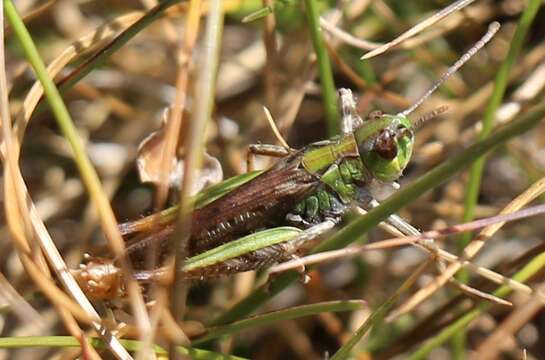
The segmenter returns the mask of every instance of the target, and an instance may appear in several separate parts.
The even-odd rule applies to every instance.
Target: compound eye
[[[383,130],[379,135],[376,140],[373,149],[379,156],[387,160],[392,160],[396,157],[398,152],[398,148],[395,136],[391,131],[387,130]]]

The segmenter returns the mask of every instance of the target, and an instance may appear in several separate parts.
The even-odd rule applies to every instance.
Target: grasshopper
[[[197,197],[191,224],[191,235],[188,247],[189,256],[183,269],[187,279],[201,279],[261,268],[287,259],[308,249],[320,235],[332,228],[353,205],[368,208],[376,203],[373,195],[376,190],[398,187],[396,181],[402,174],[412,156],[415,132],[424,122],[445,110],[440,108],[413,122],[407,117],[419,106],[449,77],[490,40],[500,26],[495,22],[484,36],[447,70],[435,84],[409,108],[395,115],[373,112],[364,120],[356,112],[356,102],[349,88],[338,91],[341,111],[341,134],[330,139],[313,143],[298,150],[272,145],[250,145],[250,155],[267,155],[281,158],[267,171],[254,172],[230,179],[205,191]],[[127,242],[127,256],[133,264],[135,278],[143,283],[164,279],[169,271],[165,265],[152,270],[146,268],[146,256],[153,243],[159,251],[159,265],[164,265],[173,241],[170,235],[174,232],[177,206],[136,221],[120,224],[122,235],[133,238]],[[96,298],[107,298],[116,296],[123,292],[123,280],[114,260],[92,258],[82,266],[76,276],[90,295]],[[393,216],[388,220],[404,233],[411,232],[411,227]]]

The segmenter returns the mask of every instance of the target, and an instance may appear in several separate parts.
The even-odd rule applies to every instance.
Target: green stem
[[[201,338],[192,341],[192,344],[200,344],[209,340],[226,335],[230,335],[254,327],[261,326],[265,326],[279,321],[296,319],[302,317],[320,314],[326,312],[352,311],[361,309],[366,303],[360,300],[349,300],[347,301],[337,301],[323,302],[315,304],[292,307],[290,308],[259,315],[242,320],[223,326],[219,326],[207,329],[206,335]]]
[[[333,136],[339,133],[339,114],[337,106],[337,99],[336,90],[330,60],[325,46],[321,28],[319,24],[319,15],[318,6],[315,0],[305,0],[306,13],[312,39],[314,50],[317,57],[322,93],[322,98],[328,130],[328,135]]]
[[[482,130],[479,136],[479,140],[483,140],[490,136],[493,126],[493,122],[498,108],[502,103],[508,83],[509,78],[509,74],[519,54],[528,31],[536,15],[540,5],[540,0],[531,0],[521,16],[507,55],[500,67],[496,76],[494,89],[490,100],[487,105],[482,122]],[[483,171],[486,161],[486,157],[482,156],[471,166],[467,190],[464,202],[464,213],[462,219],[463,223],[473,220],[480,190]],[[465,357],[465,332],[461,331],[454,338],[452,344],[452,358],[460,360]],[[463,234],[459,237],[458,246],[460,252],[470,242],[472,235],[471,231]],[[457,277],[461,282],[467,282],[469,276],[466,271],[460,271]]]
[[[65,105],[59,91],[50,77],[34,43],[30,35],[11,0],[5,0],[3,4],[7,18],[15,35],[20,43],[26,58],[31,65],[44,90],[45,94],[61,132],[70,145],[75,162],[80,174],[81,179],[84,184],[100,220],[101,227],[115,255],[121,257],[124,252],[124,242],[118,229],[116,220],[108,197],[102,187],[99,177],[86,153],[85,148],[78,134],[77,130]],[[147,314],[145,310],[143,299],[140,295],[139,289],[134,281],[128,283],[128,290],[132,296],[129,298],[138,323],[143,326],[147,321]],[[121,268],[126,278],[131,279],[130,266],[125,259]]]
[[[431,351],[445,342],[464,329],[476,318],[490,307],[491,303],[487,302],[480,302],[478,307],[467,313],[442,331],[436,336],[428,341],[409,357],[409,360],[417,360],[426,359],[428,355]],[[545,267],[545,252],[542,253],[533,258],[527,265],[513,276],[513,279],[522,282],[526,281]],[[502,286],[493,293],[494,296],[501,297],[505,297],[511,293],[512,289],[507,286]]]
[[[59,348],[76,348],[81,346],[80,341],[72,336],[20,336],[16,337],[4,337],[0,338],[0,348],[7,349],[36,348],[36,347]],[[186,355],[192,359],[201,359],[205,360],[216,359],[235,360],[244,358],[238,357],[205,350],[178,346],[175,350],[182,355]],[[141,347],[141,342],[133,340],[119,340],[128,351],[137,352]],[[97,338],[89,338],[89,343],[96,348],[105,348],[104,342]],[[166,355],[167,353],[164,349],[156,345],[153,349],[156,355]]]

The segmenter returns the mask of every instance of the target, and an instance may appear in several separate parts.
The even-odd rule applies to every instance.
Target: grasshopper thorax
[[[386,182],[393,181],[400,177],[408,163],[412,154],[414,139],[412,124],[406,116],[400,114],[396,115],[387,115],[386,114],[376,116],[364,122],[362,126],[355,130],[354,135],[358,145],[360,156],[366,168],[373,178]]]

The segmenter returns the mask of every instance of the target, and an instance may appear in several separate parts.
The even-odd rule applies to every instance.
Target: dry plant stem
[[[263,41],[265,45],[266,55],[266,61],[264,71],[264,82],[265,98],[267,106],[271,110],[273,114],[277,115],[277,88],[275,70],[276,70],[277,44],[275,31],[276,21],[274,12],[265,17],[263,25]],[[273,0],[262,0],[263,6],[272,6]]]
[[[30,218],[44,252],[55,271],[60,281],[68,292],[89,315],[95,319],[99,319],[100,317],[71,274],[56,247],[45,226],[32,203],[30,203]],[[98,320],[93,320],[92,324],[95,330],[103,339],[114,355],[120,359],[132,359],[127,352],[116,337],[111,334],[108,329],[101,324]],[[36,284],[42,284],[43,281],[37,281]]]
[[[22,321],[27,322],[36,321],[34,320],[39,319],[40,315],[27,301],[23,296],[22,297],[4,275],[0,271],[0,298],[3,304],[7,304],[14,314],[19,317]]]
[[[29,209],[30,218],[43,249],[64,285],[86,311],[98,319],[98,315],[86,298],[66,267],[53,242],[31,203]],[[44,67],[29,35],[17,14],[16,10],[11,1],[4,1],[4,11],[9,12],[13,30],[20,39],[29,58],[34,61],[33,65],[37,71],[40,78],[51,99],[55,101],[55,115],[66,119],[70,118],[57,90],[54,86],[50,78],[48,78]],[[86,174],[89,186],[89,181],[95,185],[99,182],[93,169],[85,155],[81,144],[74,129],[66,121],[62,126],[66,133],[67,137],[71,139],[78,155],[78,160],[83,159],[83,172]],[[118,358],[130,359],[130,356],[117,340],[107,333],[100,323],[95,323],[95,327],[109,345]],[[100,195],[100,187],[95,186],[92,193],[104,207],[110,210],[110,217],[106,216],[106,221],[113,220],[113,224],[104,227],[117,232],[115,221],[107,200],[105,205],[104,200]],[[118,233],[119,243],[123,245],[121,237]],[[144,309],[142,301],[141,309]],[[20,177],[19,173],[14,176]],[[21,184],[24,183],[21,177]]]
[[[57,1],[58,0],[50,0],[36,7],[27,13],[23,15],[22,19],[25,24],[27,24],[39,17],[44,13],[50,9]],[[11,32],[11,28],[7,27],[4,30],[4,35],[3,39],[6,39],[11,36],[12,30]]]
[[[100,27],[91,33],[84,36],[74,42],[68,47],[48,65],[47,70],[50,77],[53,78],[72,60],[81,53],[112,39],[113,35],[123,30],[133,24],[142,16],[142,12],[135,12],[123,15]],[[27,125],[33,113],[43,94],[43,89],[39,81],[36,81],[26,96],[21,110],[15,118],[14,131],[19,142],[22,142]]]
[[[31,253],[31,247],[29,243],[34,238],[34,233],[32,229],[28,232],[21,220],[25,221],[28,217],[28,213],[21,212],[19,207],[10,205],[19,203],[21,198],[26,199],[26,190],[22,184],[22,179],[17,176],[13,176],[11,168],[9,164],[13,159],[12,151],[10,151],[10,128],[9,121],[2,121],[2,126],[4,135],[7,140],[5,151],[6,155],[2,156],[4,163],[4,188],[7,224],[14,244],[18,250],[20,260],[28,275],[52,303],[57,310],[61,319],[68,330],[72,334],[78,339],[82,339],[82,332],[73,317],[74,315],[85,322],[89,322],[93,320],[76,304],[57,288],[50,277],[50,274],[40,253],[37,256]],[[18,168],[14,171],[19,174]],[[8,118],[2,117],[3,120]]]
[[[198,36],[201,14],[202,1],[198,0],[191,0],[185,24],[185,33],[183,42],[180,46],[178,53],[178,71],[176,81],[176,94],[175,101],[171,109],[169,118],[166,126],[167,128],[165,142],[161,158],[160,171],[160,178],[155,199],[155,207],[158,211],[163,208],[167,200],[170,184],[169,180],[173,165],[177,162],[177,152],[183,119],[183,115],[186,104],[188,87],[189,73],[191,68],[193,51]],[[161,319],[162,309],[167,307],[168,301],[164,301],[159,303],[155,308],[157,312],[157,319]],[[159,298],[166,296],[164,288],[158,287],[154,293]],[[151,259],[156,263],[157,244],[153,243]],[[188,343],[187,338],[184,334],[176,339],[182,341],[172,343]],[[151,346],[152,342],[152,336],[147,343]],[[179,327],[175,332],[183,332]],[[171,349],[171,353],[176,353],[175,349]],[[151,264],[153,269],[155,264]]]
[[[504,284],[511,287],[513,290],[528,293],[532,293],[532,289],[528,286],[519,282],[510,279],[500,274],[485,268],[477,266],[468,261],[464,261],[463,266],[472,272],[498,284]],[[423,239],[412,244],[420,247],[429,252],[433,256],[440,258],[446,261],[451,262],[458,260],[458,256],[450,253],[436,246],[434,242]],[[460,290],[462,290],[494,302],[506,304],[505,300],[486,294],[472,288],[465,288]],[[404,236],[400,231],[388,224],[382,223],[378,226],[395,236]],[[385,321],[391,321],[393,320],[390,315]],[[462,285],[456,282],[456,286]]]
[[[98,334],[102,336],[105,342],[115,355],[120,359],[131,359],[127,352],[119,342],[99,321],[99,315],[80,288],[68,269],[43,223],[39,217],[33,203],[29,201],[29,215],[35,232],[39,240],[43,250],[61,282],[67,290],[84,310],[85,314],[79,319],[86,321],[90,315],[94,327]],[[62,300],[64,295],[62,292],[56,291],[56,287],[47,286],[48,282],[44,277],[40,269],[36,268],[36,271],[32,271],[35,265],[31,260],[27,261],[26,252],[22,251],[23,256],[22,261],[29,266],[29,275],[33,276],[34,281],[54,303],[58,301],[61,305],[61,309],[72,309],[77,317],[79,313],[73,306],[67,306],[68,302]],[[17,181],[24,185],[23,180],[20,173],[16,173]],[[7,198],[5,203],[16,203],[15,198],[13,201]],[[14,191],[9,191],[5,194],[11,197]],[[21,239],[20,235],[14,240]],[[25,187],[25,193],[28,194],[28,192]],[[15,243],[19,245],[21,241]]]
[[[364,50],[372,50],[384,45],[383,43],[372,42],[362,39],[357,38],[349,33],[344,31],[333,24],[327,21],[324,17],[320,17],[319,22],[321,27],[328,32],[334,37],[344,43]]]
[[[203,44],[203,63],[199,71],[196,87],[196,103],[186,138],[187,151],[184,163],[183,183],[181,188],[180,201],[177,225],[173,235],[175,240],[174,282],[171,297],[171,307],[175,321],[180,321],[185,311],[185,301],[187,286],[182,280],[183,276],[183,266],[187,253],[187,246],[191,231],[191,215],[193,208],[193,204],[191,200],[191,189],[201,165],[204,146],[204,137],[207,123],[211,119],[214,97],[215,81],[219,58],[219,50],[223,25],[222,1],[214,0],[209,3],[210,7],[208,14],[205,38]],[[172,345],[169,350],[169,356],[173,358],[176,354]]]
[[[543,308],[545,301],[539,294],[545,292],[545,288],[542,284],[537,290],[536,295],[532,297],[529,301],[522,304],[513,310],[509,316],[501,322],[501,323],[487,339],[481,343],[474,354],[469,359],[496,359],[500,357],[499,353],[502,349],[501,343],[505,343],[506,337],[514,337],[516,332],[529,322]]]
[[[410,38],[441,20],[450,14],[459,10],[463,8],[471,3],[476,0],[459,0],[446,7],[430,17],[420,22],[410,29],[395,39],[387,43],[382,46],[371,51],[362,56],[362,59],[368,59],[374,57],[383,53],[389,49],[396,46],[406,40]]]
[[[373,86],[370,86],[342,59],[331,44],[326,41],[326,46],[332,60],[337,66],[339,71],[349,78],[354,84],[364,92],[366,91],[370,92],[372,96],[376,96],[391,103],[400,108],[406,108],[412,104],[405,98],[392,92],[385,90],[383,82]]]
[[[339,132],[338,121],[339,111],[337,107],[337,101],[336,90],[330,61],[325,47],[325,43],[319,22],[319,10],[316,0],[304,0],[307,22],[315,53],[319,72],[320,82],[322,93],[322,101],[324,109],[324,114],[327,126],[329,136],[334,136]]]
[[[425,270],[432,260],[429,259],[423,263],[414,271],[411,274],[395,292],[392,296],[391,296],[376,309],[355,332],[352,336],[331,358],[331,360],[339,360],[348,358],[353,348],[370,329],[373,326],[381,321],[397,301],[401,294],[405,292],[413,286],[413,285]]]
[[[440,274],[446,268],[445,259],[440,253],[441,249],[436,244],[430,237],[423,237],[421,232],[408,224],[403,224],[403,219],[397,219],[395,215],[392,215],[391,219],[395,221],[399,226],[399,231],[396,226],[388,225],[395,231],[391,232],[394,236],[413,235],[422,237],[422,239],[418,240],[413,244],[420,247],[429,253],[431,257],[435,260],[437,270]],[[486,293],[459,282],[454,279],[450,279],[450,284],[467,295],[483,299],[498,304],[510,306],[512,305],[510,302]],[[488,223],[484,218],[480,225],[485,227],[484,223]],[[463,231],[462,226],[458,226],[458,231]],[[488,221],[498,221],[498,219],[491,218]],[[376,201],[375,206],[380,205]]]
[[[267,107],[263,107],[264,112],[267,120],[275,137],[282,147],[288,151],[292,150],[285,139],[282,136],[273,118],[271,113]]]
[[[155,352],[153,351],[153,347],[155,339],[155,335],[161,319],[161,314],[163,309],[166,309],[166,291],[154,291],[155,299],[155,305],[156,305],[150,313],[150,331],[147,337],[141,342],[141,346],[136,354],[135,359],[138,360],[156,359]]]
[[[485,241],[499,230],[505,224],[502,222],[497,224],[489,225],[476,236],[464,250],[463,255],[459,260],[449,265],[442,274],[439,275],[425,287],[421,289],[414,294],[400,307],[393,312],[392,316],[399,316],[412,310],[419,304],[425,300],[446,283],[462,266],[463,262],[468,260],[475,256],[484,245]],[[508,214],[517,211],[540,195],[545,191],[545,178],[542,178],[511,202],[502,210],[500,214]]]
[[[187,17],[185,34],[183,42],[178,53],[178,72],[176,82],[176,94],[175,101],[171,109],[167,125],[166,137],[161,162],[160,181],[157,190],[155,201],[155,207],[157,211],[164,207],[168,195],[170,174],[177,159],[176,154],[183,118],[183,114],[186,104],[187,93],[189,74],[192,62],[191,60],[199,29],[202,1],[200,0],[191,0],[190,3]]]
[[[443,36],[447,33],[459,27],[460,23],[469,17],[474,22],[479,23],[483,23],[489,20],[493,14],[489,11],[479,11],[488,5],[476,4],[466,9],[466,14],[457,14],[442,23],[440,28],[434,28],[424,33],[417,35],[398,44],[401,49],[412,49],[420,46],[436,38]],[[386,45],[383,43],[374,42],[363,39],[360,39],[345,31],[323,18],[320,18],[320,24],[322,28],[331,34],[331,35],[345,44],[364,50],[373,50]]]
[[[8,228],[16,246],[19,251],[22,263],[32,279],[36,281],[38,275],[44,274],[43,279],[37,283],[56,308],[61,319],[68,331],[78,339],[83,347],[91,348],[87,354],[89,358],[98,359],[98,355],[94,349],[90,347],[81,330],[69,310],[60,304],[57,297],[53,296],[52,291],[58,290],[49,277],[50,274],[42,254],[34,239],[35,234],[28,216],[29,212],[28,197],[19,170],[17,159],[17,151],[12,151],[19,145],[12,139],[12,129],[9,111],[9,105],[5,65],[5,51],[3,40],[0,49],[0,109],[2,129],[2,136],[4,141],[2,149],[2,158],[4,166],[4,183],[5,209]],[[0,11],[0,35],[4,40],[4,7]],[[80,307],[74,304],[71,310],[81,314]],[[66,299],[63,293],[61,298]],[[29,239],[33,242],[29,245]]]
[[[488,227],[495,225],[503,225],[505,222],[520,219],[545,213],[545,205],[538,205],[522,210],[505,213],[489,218],[482,219],[441,229],[424,232],[419,235],[405,236],[388,239],[361,246],[355,246],[348,248],[323,252],[307,256],[291,261],[285,262],[271,268],[271,273],[277,273],[296,268],[302,265],[306,266],[336,259],[347,256],[352,256],[363,251],[382,250],[399,246],[413,244],[417,244],[429,249],[430,245],[427,241],[444,237],[461,232],[471,231],[479,228]],[[397,233],[388,226],[381,225],[390,231]],[[453,259],[449,256],[445,255],[449,261]],[[441,252],[437,251],[437,255],[441,256]]]
[[[473,94],[463,102],[463,106],[458,106],[456,112],[452,114],[451,122],[459,122],[470,114],[483,108],[493,92],[494,83],[490,81]],[[545,57],[545,43],[537,46],[527,53],[524,58],[516,63],[509,75],[509,83],[518,81],[525,76],[537,66],[542,63]],[[476,133],[477,123],[474,127],[467,130],[461,135],[463,139],[467,138],[470,134],[472,135]]]

